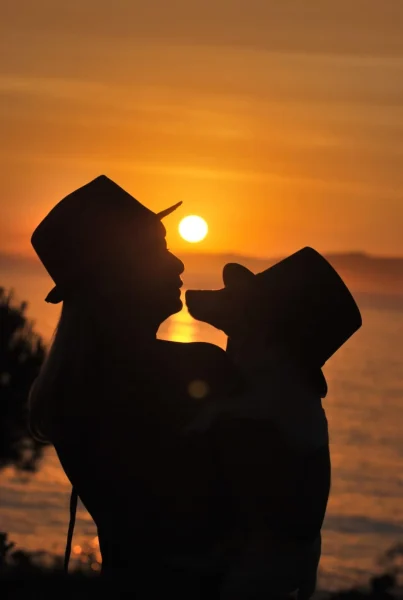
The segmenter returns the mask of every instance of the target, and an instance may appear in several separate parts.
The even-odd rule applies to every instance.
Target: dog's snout
[[[211,320],[218,311],[219,303],[219,299],[217,296],[217,291],[211,290],[187,290],[185,295],[186,303],[189,312],[195,319],[203,321],[211,322]]]

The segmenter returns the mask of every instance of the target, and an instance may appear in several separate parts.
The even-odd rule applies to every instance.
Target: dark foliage
[[[14,303],[13,293],[0,288],[0,469],[10,465],[15,466],[17,470],[25,472],[32,472],[36,470],[43,451],[43,445],[34,440],[29,433],[27,414],[27,401],[30,388],[38,373],[45,356],[46,348],[40,336],[33,331],[33,327],[26,315],[27,303]]]
[[[138,598],[142,600],[165,596],[165,582],[161,581],[160,594],[155,595],[156,582],[154,580],[151,594],[150,589],[140,592],[137,586],[136,569],[134,564],[132,571],[127,575],[123,585],[106,581],[93,570],[96,554],[90,546],[86,549],[80,562],[73,565],[68,575],[64,574],[62,557],[50,555],[42,551],[30,552],[16,549],[13,543],[8,541],[7,533],[0,533],[0,597],[10,599],[47,599],[62,598],[81,599],[105,597],[114,598]],[[384,574],[370,578],[365,589],[359,588],[330,593],[319,592],[318,597],[328,600],[390,600],[402,598],[402,589],[398,587],[398,579],[394,573],[386,572]],[[196,600],[195,594],[188,594],[183,590],[176,595],[177,600]],[[219,596],[209,593],[196,596],[198,600],[213,600]],[[386,561],[393,572],[393,566],[385,554]],[[311,600],[315,600],[315,594]]]

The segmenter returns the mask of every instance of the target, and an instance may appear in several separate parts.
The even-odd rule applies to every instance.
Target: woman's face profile
[[[117,247],[118,253],[115,257],[111,266],[112,276],[119,296],[134,300],[135,304],[153,319],[161,323],[171,315],[182,310],[181,289],[183,283],[180,277],[184,270],[184,264],[167,247],[165,228],[159,220],[133,238],[128,237],[118,240]]]

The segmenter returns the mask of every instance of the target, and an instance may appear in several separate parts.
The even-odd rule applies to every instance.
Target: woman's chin
[[[183,303],[180,296],[177,297],[172,299],[170,303],[169,310],[170,308],[170,315],[176,314],[177,313],[181,311],[183,307]]]
[[[183,302],[180,297],[179,299],[176,300],[177,308],[176,312],[180,312],[182,310],[183,306]]]
[[[167,319],[173,315],[181,311],[183,307],[183,303],[181,299],[181,294],[179,289],[176,294],[172,293],[166,294],[164,299],[160,298],[158,309],[159,314],[162,321]]]

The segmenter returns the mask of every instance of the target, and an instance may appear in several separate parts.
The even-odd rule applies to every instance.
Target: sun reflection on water
[[[161,329],[162,337],[175,342],[187,343],[196,341],[194,321],[185,306],[182,311],[172,316]]]
[[[183,307],[181,311],[173,315],[161,325],[158,336],[159,338],[175,342],[185,343],[198,342],[208,342],[219,346],[225,349],[226,343],[226,337],[224,333],[205,323],[195,320],[189,313],[185,301],[185,290],[182,290],[182,295]]]

